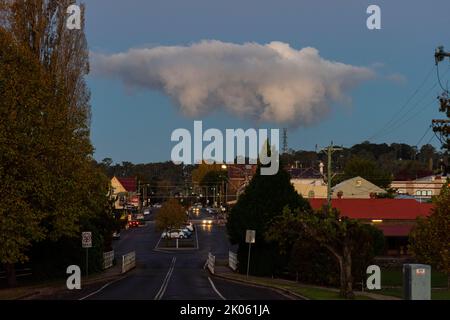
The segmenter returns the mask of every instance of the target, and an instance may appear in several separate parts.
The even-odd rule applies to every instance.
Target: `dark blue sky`
[[[180,45],[184,47],[201,40],[211,39],[240,44],[251,42],[265,44],[275,41],[285,42],[297,50],[308,46],[316,48],[324,59],[373,69],[377,75],[374,79],[364,82],[349,93],[352,100],[351,106],[332,105],[332,111],[322,121],[312,126],[289,129],[288,146],[295,149],[314,149],[315,144],[326,145],[332,140],[347,147],[365,140],[381,130],[395,115],[399,115],[381,135],[374,137],[373,142],[403,142],[415,145],[425,132],[432,118],[442,117],[434,100],[439,92],[433,55],[436,46],[443,45],[450,51],[450,0],[421,1],[405,0],[388,1],[374,0],[310,1],[218,0],[121,0],[87,0],[86,24],[88,41],[91,52],[110,54],[127,51],[131,48]],[[184,116],[164,93],[146,90],[126,90],[119,81],[91,75],[87,80],[92,92],[92,135],[96,160],[111,157],[114,162],[129,161],[137,163],[169,160],[173,144],[170,140],[170,133],[177,128],[192,129],[194,119]],[[237,119],[225,112],[215,112],[199,119],[206,128],[247,128],[256,126],[252,121]],[[382,12],[382,30],[369,31],[366,27],[366,9],[370,3],[380,5]],[[425,79],[425,83],[405,107],[400,109]],[[447,59],[440,67],[442,74],[450,69]],[[430,131],[418,146],[429,141],[432,136]],[[281,127],[274,123],[263,123],[260,127]],[[443,76],[444,82],[450,79],[449,71]],[[430,143],[439,146],[434,138]],[[389,80],[392,75],[397,81]]]

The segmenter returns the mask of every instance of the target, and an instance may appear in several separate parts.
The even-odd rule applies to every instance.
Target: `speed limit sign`
[[[82,232],[82,247],[85,248],[91,248],[92,246],[92,232]]]

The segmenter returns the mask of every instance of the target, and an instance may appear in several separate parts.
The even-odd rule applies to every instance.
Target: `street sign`
[[[246,243],[255,243],[255,230],[246,230]]]
[[[92,246],[92,232],[82,232],[82,247],[85,248],[91,248]]]

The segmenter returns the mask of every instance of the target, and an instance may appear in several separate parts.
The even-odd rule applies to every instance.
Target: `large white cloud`
[[[309,47],[297,50],[282,42],[273,42],[263,45],[255,43],[236,44],[213,41],[203,41],[187,46],[162,46],[145,49],[132,49],[127,52],[109,55],[92,53],[91,62],[94,74],[110,77],[118,77],[126,86],[160,91],[169,95],[186,115],[196,117],[220,109],[224,109],[233,114],[242,118],[286,124],[292,126],[308,125],[317,122],[329,112],[331,103],[350,103],[349,90],[363,81],[371,78],[375,75],[370,68],[360,67],[322,59],[316,49]]]

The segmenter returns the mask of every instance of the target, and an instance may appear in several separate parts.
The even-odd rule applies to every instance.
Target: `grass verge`
[[[344,298],[340,297],[339,293],[336,289],[328,288],[322,288],[304,285],[291,281],[280,279],[276,279],[257,277],[249,277],[248,280],[245,276],[238,274],[231,274],[224,276],[230,279],[235,280],[244,281],[259,285],[275,288],[276,289],[287,290],[312,300],[344,300]],[[355,300],[372,300],[371,298],[366,296],[360,295],[356,295]]]

